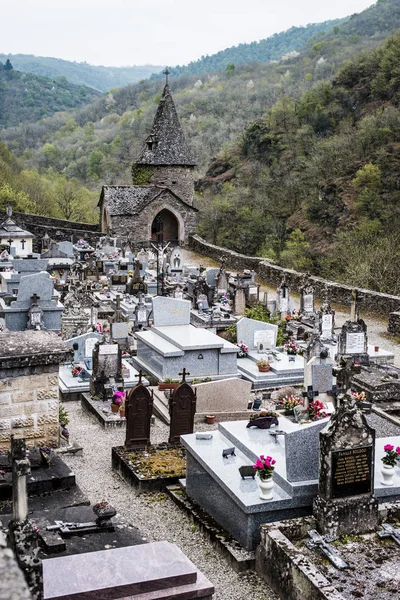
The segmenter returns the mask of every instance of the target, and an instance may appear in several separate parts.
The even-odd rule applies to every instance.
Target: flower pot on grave
[[[270,369],[271,368],[269,364],[268,366],[264,367],[258,366],[258,368],[259,372],[268,372]]]
[[[112,413],[118,413],[120,409],[120,406],[116,404],[112,403],[111,404],[111,409]]]
[[[395,466],[382,464],[381,471],[381,478],[380,482],[382,485],[389,486],[394,486]]]
[[[259,494],[260,499],[265,500],[271,500],[273,497],[273,491],[274,483],[272,477],[263,480],[258,475],[257,480],[258,478],[258,483],[260,490],[260,496]]]
[[[206,415],[206,423],[210,425],[211,425],[215,424],[216,416],[214,415]]]
[[[294,416],[294,409],[288,409],[284,410],[284,415],[287,416]]]
[[[119,409],[119,413],[121,418],[124,418],[125,416],[125,406],[121,406]]]

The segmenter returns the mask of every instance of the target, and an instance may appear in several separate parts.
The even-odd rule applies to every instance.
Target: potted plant
[[[286,415],[294,415],[294,407],[300,405],[304,405],[304,401],[298,396],[290,395],[280,399],[277,405],[277,409],[283,410]]]
[[[288,355],[297,355],[298,351],[299,353],[299,348],[296,344],[294,340],[290,339],[284,346],[284,348],[286,351]]]
[[[158,382],[158,389],[161,391],[170,390],[174,390],[178,387],[179,383],[177,380],[173,380],[172,378],[167,378],[162,382]]]
[[[265,457],[264,455],[260,455],[260,456],[252,467],[256,470],[256,474],[258,478],[258,482],[261,492],[259,497],[263,500],[269,500],[273,498],[273,480],[272,478],[275,467],[276,461],[270,456]]]
[[[71,370],[72,376],[77,378],[83,369],[83,367],[78,365],[75,365]]]
[[[206,423],[210,425],[216,424],[215,423],[216,417],[217,416],[209,414],[211,415],[206,415]]]
[[[113,413],[118,413],[120,410],[121,406],[124,406],[126,395],[126,394],[120,387],[118,390],[114,391],[112,398],[111,405],[111,409]]]
[[[279,425],[278,417],[277,413],[270,411],[263,410],[259,413],[254,413],[250,415],[249,421],[246,427],[248,428],[255,427],[262,429],[270,429],[272,425]]]
[[[240,358],[249,356],[248,355],[248,353],[249,349],[247,345],[242,342],[239,343],[235,345],[239,346],[238,347],[237,357]]]
[[[259,372],[267,372],[269,371],[271,367],[269,362],[267,360],[263,359],[261,359],[256,362]]]
[[[384,447],[385,454],[382,459],[381,477],[381,484],[387,486],[392,486],[394,482],[395,468],[396,464],[400,459],[400,446],[395,449],[393,445],[387,443]]]

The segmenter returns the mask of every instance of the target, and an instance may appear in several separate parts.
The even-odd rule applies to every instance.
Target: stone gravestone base
[[[318,496],[314,501],[313,508],[313,514],[316,520],[318,530],[330,536],[339,537],[343,535],[356,535],[370,532],[376,529],[379,524],[378,509],[378,503],[377,499],[372,497],[369,494],[364,497],[350,497],[332,500],[326,500]]]

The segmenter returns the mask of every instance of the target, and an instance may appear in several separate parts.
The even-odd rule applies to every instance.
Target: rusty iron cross
[[[187,372],[185,367],[183,368],[183,372],[177,374],[180,376],[182,376],[182,383],[186,381],[186,376],[189,376],[190,374],[191,373]]]

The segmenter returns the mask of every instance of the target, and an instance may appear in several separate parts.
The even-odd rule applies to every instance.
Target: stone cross
[[[364,299],[364,295],[360,294],[355,288],[351,293],[352,297],[350,320],[350,321],[355,323],[359,321],[359,317],[360,305],[361,301]]]
[[[183,368],[183,372],[177,374],[180,376],[182,376],[182,380],[181,384],[182,383],[186,381],[186,376],[189,376],[190,374],[191,373],[187,372],[185,367]]]
[[[337,549],[332,546],[329,542],[334,541],[335,538],[327,536],[322,536],[315,530],[311,530],[307,532],[311,539],[308,541],[306,541],[306,546],[311,549],[319,548],[321,551],[330,561],[335,567],[341,570],[348,567],[347,563],[342,559]]]
[[[346,394],[351,388],[351,381],[354,373],[357,372],[357,368],[355,367],[352,357],[347,359],[342,359],[341,363],[339,367],[333,370],[333,373],[336,377],[337,383],[337,387],[342,395]]]
[[[138,385],[141,385],[142,383],[142,381],[143,373],[141,368],[136,376],[135,374],[135,377],[139,378],[138,381]]]
[[[378,536],[381,538],[385,538],[389,537],[392,538],[395,543],[400,546],[400,529],[395,529],[389,524],[382,524],[383,531],[378,532]]]
[[[28,513],[27,475],[31,473],[30,466],[30,462],[26,455],[26,442],[24,438],[17,439],[13,436],[11,436],[11,451],[13,496],[13,520],[19,522],[26,521]]]

